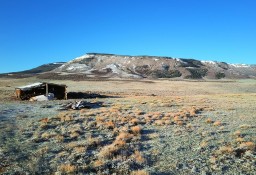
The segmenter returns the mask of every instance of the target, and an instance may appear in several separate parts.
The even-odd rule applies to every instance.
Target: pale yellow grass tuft
[[[234,136],[239,137],[241,136],[241,131],[238,130],[234,132]]]
[[[118,136],[117,135],[116,140],[120,140],[129,141],[133,136],[133,135],[126,132],[120,132]]]
[[[220,150],[217,150],[217,153],[220,154],[229,154],[233,153],[234,150],[233,149],[231,146],[223,146],[218,149]]]
[[[239,126],[241,130],[242,129],[247,129],[252,127],[252,126],[247,124],[243,124]]]
[[[76,167],[74,165],[68,164],[63,164],[59,166],[59,170],[64,173],[74,173],[76,171]]]
[[[154,123],[159,126],[160,126],[164,125],[165,121],[161,120],[155,120],[155,122]]]
[[[215,121],[213,124],[213,126],[218,126],[222,125],[221,121]]]
[[[57,117],[60,118],[61,122],[70,121],[72,121],[74,118],[74,113],[66,112],[63,112],[59,113]]]
[[[84,153],[86,151],[86,147],[82,146],[77,146],[79,147],[76,147],[72,150],[76,153]]]
[[[131,175],[150,175],[149,172],[148,172],[145,170],[135,170],[137,171],[133,171],[132,170]]]
[[[97,167],[96,168],[101,166],[104,165],[105,162],[102,160],[96,160],[97,161],[94,161],[93,165],[95,166],[93,167]]]
[[[206,123],[213,123],[212,119],[208,118],[206,121]]]
[[[98,155],[100,158],[107,159],[112,157],[114,153],[118,151],[118,148],[114,145],[110,144],[112,145],[108,145],[102,148],[99,153]]]
[[[243,149],[249,150],[253,150],[251,151],[255,150],[255,143],[253,142],[244,142],[240,144],[239,147]]]
[[[236,142],[239,142],[240,143],[244,141],[244,139],[240,137],[238,137],[237,139],[236,137]]]
[[[207,141],[203,141],[200,143],[200,147],[203,148],[207,147],[208,146],[208,142]]]
[[[74,139],[78,137],[80,134],[79,133],[75,131],[76,132],[72,132],[70,135],[70,138]]]

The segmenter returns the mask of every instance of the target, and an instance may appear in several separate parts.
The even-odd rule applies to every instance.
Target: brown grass
[[[42,132],[41,138],[45,139],[49,139],[51,135],[49,134],[51,133],[45,132],[43,134]]]
[[[220,147],[217,151],[217,154],[229,154],[233,153],[234,150],[233,149],[231,146],[224,146]]]
[[[74,152],[79,153],[85,153],[86,149],[86,147],[84,146],[77,146],[79,147],[75,147],[73,150]]]
[[[202,98],[202,96],[189,96],[180,98],[179,104],[176,100],[169,100],[175,98],[173,88],[169,90],[165,88],[160,91],[156,88],[152,93],[160,93],[155,97],[138,97],[139,100],[143,99],[143,105],[137,104],[141,102],[134,97],[129,96],[122,98],[114,98],[106,99],[108,105],[102,112],[101,108],[81,110],[80,113],[86,113],[80,118],[76,118],[80,112],[63,112],[58,120],[49,118],[42,119],[39,123],[48,124],[49,119],[52,125],[59,124],[56,128],[50,127],[47,128],[48,136],[46,133],[45,138],[49,138],[49,131],[55,130],[57,133],[61,127],[66,128],[53,138],[63,142],[66,136],[65,142],[60,144],[61,147],[67,145],[66,141],[70,141],[68,137],[70,133],[78,132],[81,136],[78,141],[69,145],[72,149],[64,149],[62,159],[56,159],[56,162],[72,162],[62,166],[79,166],[75,169],[80,172],[81,168],[80,164],[73,164],[73,155],[81,157],[81,159],[85,159],[88,164],[88,173],[92,171],[99,174],[104,171],[104,164],[110,165],[113,160],[117,163],[124,163],[125,167],[129,167],[130,163],[122,162],[120,157],[125,156],[135,162],[142,164],[134,167],[132,165],[128,171],[132,174],[150,174],[143,170],[137,170],[145,167],[152,166],[145,163],[145,158],[142,153],[153,154],[157,159],[152,165],[154,168],[150,171],[167,170],[172,167],[173,162],[171,161],[165,165],[161,164],[162,157],[159,157],[161,152],[166,151],[159,148],[156,143],[163,140],[163,144],[173,138],[173,142],[170,142],[171,146],[180,145],[182,146],[182,142],[187,139],[187,131],[184,127],[172,126],[163,127],[149,126],[152,124],[164,125],[171,124],[174,120],[179,125],[186,124],[186,128],[193,129],[193,133],[188,134],[188,139],[193,139],[196,137],[195,143],[202,148],[206,148],[211,142],[209,149],[203,149],[198,152],[198,157],[208,160],[210,155],[215,155],[221,160],[211,162],[221,163],[225,163],[225,159],[237,159],[234,155],[239,147],[245,149],[242,151],[253,150],[255,147],[255,143],[245,141],[250,140],[255,140],[254,138],[249,138],[254,130],[254,128],[247,131],[242,130],[252,127],[249,125],[240,125],[241,121],[235,120],[238,114],[240,115],[244,110],[244,106],[237,106],[239,112],[232,114],[235,116],[226,115],[224,106],[229,103],[223,104],[227,101],[232,100],[227,97],[223,98],[222,94],[213,96],[206,94],[210,102],[206,102],[201,104],[198,103],[198,98]],[[211,119],[204,118],[205,114],[200,115],[196,118],[191,118],[197,115],[199,108],[191,108],[191,104],[200,105],[207,105],[216,107],[216,112],[206,113],[209,116],[220,115],[218,120],[225,122],[230,121],[227,124],[222,126],[220,121],[217,121],[213,124],[215,117]],[[150,123],[144,127],[156,132],[139,137],[145,120]],[[252,124],[251,115],[247,115],[253,110],[248,110],[248,113],[244,113],[242,118],[244,123]],[[236,131],[235,127],[239,125],[243,134],[248,133],[243,139],[240,132],[231,132],[237,137],[230,137],[230,131]],[[135,151],[135,149],[140,149],[144,148],[144,144],[150,144],[150,150],[143,152]],[[161,137],[156,133],[163,134],[162,131],[169,131],[173,137]],[[83,126],[82,131],[72,128],[78,123]],[[56,140],[51,139],[50,142],[43,142],[50,146],[54,145]],[[203,139],[200,144],[201,135],[197,135],[202,131],[206,131]],[[43,133],[40,127],[35,129],[39,136]],[[172,96],[165,97],[163,93],[171,91]],[[179,131],[180,135],[181,142],[175,142],[179,137],[175,137]],[[218,130],[225,126],[226,130],[223,132],[218,132]],[[222,146],[228,142],[232,142],[232,146]],[[190,92],[186,90],[189,93],[202,93],[199,89],[195,89],[199,92]],[[86,150],[88,146],[88,158],[84,154]],[[99,138],[88,137],[90,133]],[[111,169],[111,173],[116,173],[116,169]],[[177,170],[177,172],[184,172],[188,170]],[[96,167],[99,167],[100,172],[96,172]],[[220,140],[225,140],[221,143],[215,143]],[[172,103],[172,107],[168,107],[168,103]],[[114,131],[106,130],[106,127],[110,129],[114,129]],[[228,155],[220,156],[218,154],[232,154]],[[209,168],[208,162],[204,162],[207,164],[205,168]],[[53,153],[50,148],[48,155]],[[190,119],[193,125],[187,123]],[[176,82],[172,83],[168,82],[168,85],[175,84]],[[94,127],[94,125],[101,126],[101,128]],[[66,121],[64,124],[57,121]],[[219,153],[215,154],[216,147]],[[147,113],[145,114],[140,110],[142,109]],[[133,83],[125,83],[128,86]],[[133,106],[127,107],[127,103]],[[239,111],[239,107],[243,107],[243,109]],[[104,144],[109,144],[106,146],[100,147]],[[183,158],[187,155],[179,155]],[[173,156],[175,161],[176,152]],[[75,88],[80,86],[69,86]],[[148,105],[152,102],[154,106]],[[93,155],[98,152],[100,155]],[[185,152],[189,154],[189,151],[185,150]],[[106,158],[111,158],[108,160],[103,160]],[[115,105],[110,111],[111,106]],[[233,103],[234,106],[239,104]],[[177,82],[182,84],[184,82]],[[104,99],[97,99],[104,101]]]
[[[80,134],[79,133],[75,131],[76,132],[72,132],[70,135],[70,138],[74,139],[78,137]]]
[[[214,156],[211,156],[209,160],[211,164],[216,164],[217,160],[218,159]]]
[[[126,141],[122,140],[118,140],[118,139],[113,142],[113,143],[116,147],[121,148],[126,146]]]
[[[87,112],[88,110],[89,109],[84,109],[86,108],[80,110],[80,114],[83,114]]]
[[[76,115],[72,112],[73,113],[69,112],[60,112],[57,117],[60,118],[61,122],[70,121],[72,121],[74,119],[74,115]]]
[[[125,126],[124,126],[120,128],[119,131],[120,132],[128,132],[129,130],[129,128]]]
[[[74,173],[76,170],[76,166],[69,164],[63,164],[59,166],[59,171],[63,172],[64,173]]]
[[[108,159],[112,157],[113,157],[114,153],[116,153],[118,151],[118,147],[114,146],[116,145],[110,144],[112,145],[108,145],[102,148],[99,153],[98,155],[99,157],[104,159]]]
[[[213,126],[221,126],[222,125],[221,121],[215,121],[213,124]]]
[[[219,129],[220,130],[224,130],[226,128],[224,126],[220,126]]]
[[[141,126],[135,126],[131,127],[131,130],[134,135],[136,135],[140,134],[142,130]]]
[[[196,109],[193,109],[189,111],[190,116],[193,117],[196,115]]]
[[[164,125],[165,121],[161,120],[155,120],[155,122],[154,123],[159,126],[160,126]]]
[[[200,143],[200,147],[203,148],[207,147],[208,146],[208,142],[207,141],[203,141]]]
[[[0,167],[0,173],[4,173],[6,170],[6,168],[2,167]]]
[[[239,142],[240,143],[244,141],[244,138],[238,137],[237,139],[236,137],[236,142]]]
[[[96,162],[95,160],[93,164],[95,168],[100,167],[106,163],[102,160],[96,160]]]
[[[239,126],[241,130],[242,129],[248,129],[252,127],[252,126],[247,124],[243,124]]]
[[[208,124],[213,123],[212,119],[208,118],[206,121],[206,123],[210,123]]]
[[[242,131],[238,130],[234,132],[234,136],[239,137],[241,136],[241,132]]]
[[[120,132],[118,136],[117,135],[116,140],[120,140],[129,141],[133,136],[133,135],[126,132]]]
[[[105,125],[107,129],[114,129],[115,127],[115,125],[113,121],[109,121],[105,122]]]
[[[150,133],[152,134],[148,134],[148,138],[153,139],[160,137],[159,136],[159,134],[155,133]]]
[[[181,120],[181,117],[179,116],[176,116],[172,119],[176,122]]]
[[[97,122],[104,122],[105,121],[105,117],[99,116],[97,116],[96,119]]]
[[[39,121],[43,123],[48,123],[49,121],[49,119],[48,118],[44,118]]]
[[[139,120],[137,118],[133,118],[130,122],[131,124],[135,125],[139,124]]]
[[[142,111],[136,111],[136,113],[135,111],[136,115],[143,115],[145,113]]]
[[[145,159],[141,153],[142,152],[140,152],[137,150],[135,151],[133,156],[134,156],[136,162],[140,164],[144,163],[145,161]]]
[[[78,146],[77,142],[70,142],[65,145],[65,149],[72,149],[77,146]]]
[[[63,142],[64,140],[64,136],[60,135],[56,135],[55,139],[59,142]]]
[[[173,122],[170,120],[165,120],[164,123],[165,125],[169,125]]]
[[[250,142],[244,142],[239,145],[240,148],[253,151],[255,150],[255,143],[253,142],[248,141]]]
[[[91,146],[96,146],[100,145],[100,139],[99,138],[90,136],[87,140],[88,141],[88,145]]]
[[[135,170],[137,171],[133,171],[132,170],[131,175],[150,175],[150,173],[145,170]]]
[[[176,124],[180,126],[184,125],[185,123],[182,121],[177,121]]]

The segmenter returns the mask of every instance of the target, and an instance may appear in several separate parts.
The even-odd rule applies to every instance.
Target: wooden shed
[[[55,98],[58,99],[67,99],[67,87],[66,85],[58,84],[43,82],[37,82],[39,83],[35,83],[28,85],[15,88],[15,93],[17,98],[23,100],[28,100],[32,97],[43,95],[48,96],[49,93],[53,93]]]

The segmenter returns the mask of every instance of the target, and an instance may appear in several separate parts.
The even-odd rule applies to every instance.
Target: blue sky
[[[191,58],[203,60],[212,60],[236,63],[256,64],[256,0],[71,0],[0,0],[0,56],[1,62],[0,73],[24,70],[46,63],[62,61],[68,61],[78,56],[91,52],[109,53],[131,55],[146,55],[167,56],[185,58]]]

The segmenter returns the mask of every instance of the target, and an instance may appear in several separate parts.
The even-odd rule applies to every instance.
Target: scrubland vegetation
[[[221,84],[214,82],[209,85],[208,93],[197,93],[201,87],[197,86],[201,82],[191,82],[191,86],[187,86],[187,93],[180,95],[178,88],[162,93],[160,87],[160,93],[152,95],[150,89],[159,86],[157,82],[153,84],[144,83],[143,89],[138,83],[137,90],[132,89],[126,93],[116,92],[106,92],[109,96],[113,95],[113,98],[84,99],[91,102],[103,102],[101,106],[96,108],[76,110],[59,110],[61,106],[68,101],[32,102],[19,102],[11,100],[1,104],[0,143],[0,174],[7,174],[122,174],[141,175],[158,174],[256,174],[255,163],[255,150],[256,136],[255,115],[256,93],[248,92],[238,88],[235,93],[225,87],[229,83]],[[246,90],[251,91],[252,83],[245,83]],[[178,87],[180,86],[180,82],[168,82]],[[127,88],[134,88],[126,82]],[[102,92],[104,92],[104,81],[102,83]],[[94,88],[92,84],[85,84]],[[8,87],[6,91],[2,92],[8,94]],[[8,99],[6,95],[1,97]],[[107,81],[108,85],[112,83]],[[216,92],[218,88],[220,93]]]

